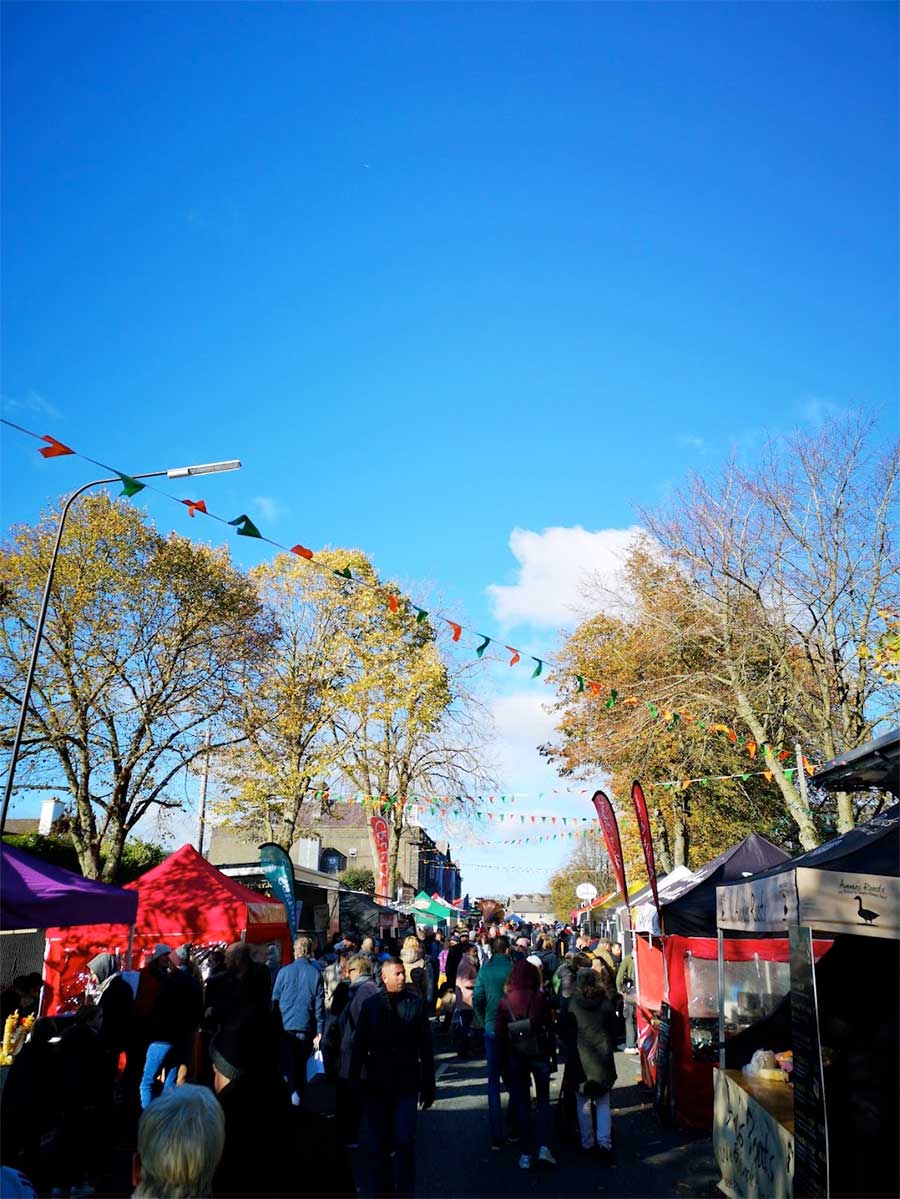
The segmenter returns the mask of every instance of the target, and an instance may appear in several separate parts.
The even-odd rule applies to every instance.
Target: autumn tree
[[[330,802],[323,799],[339,771],[345,748],[334,737],[334,727],[342,718],[349,689],[361,673],[357,647],[362,638],[360,596],[356,588],[339,586],[332,571],[349,567],[357,576],[371,567],[359,551],[319,552],[316,566],[287,553],[250,571],[250,578],[271,620],[273,632],[262,660],[253,663],[240,699],[235,727],[239,743],[217,761],[217,774],[223,786],[214,808],[218,820],[252,837],[277,843],[288,851],[297,839],[309,832]]]
[[[644,783],[660,868],[667,871],[678,865],[699,865],[755,829],[780,842],[790,841],[791,827],[776,789],[760,774],[761,763],[704,714],[721,701],[719,695],[700,696],[696,686],[698,675],[715,666],[717,645],[693,615],[689,580],[665,561],[648,541],[634,546],[622,570],[629,601],[626,616],[597,614],[584,621],[566,642],[554,670],[559,690],[559,739],[541,750],[565,773],[593,779],[600,771],[609,775],[612,798],[617,803],[624,849],[641,860],[637,831],[631,810],[630,791],[634,778]],[[574,690],[572,675],[611,681],[599,698]]]
[[[730,702],[740,728],[760,745],[791,745],[796,739],[826,760],[866,742],[898,718],[897,689],[866,650],[883,633],[883,613],[897,610],[900,599],[900,571],[895,534],[896,497],[900,447],[881,442],[872,419],[847,415],[813,435],[800,434],[767,444],[760,462],[747,471],[731,460],[718,480],[695,477],[664,512],[644,513],[647,526],[664,553],[691,582],[692,618],[704,624],[717,649],[716,662],[696,677],[696,688]],[[797,824],[802,845],[810,849],[818,840],[815,825],[784,762],[771,754],[767,760],[787,812]],[[852,827],[858,814],[851,795],[837,795],[837,831]],[[760,657],[767,668],[760,676]]]
[[[840,832],[852,826],[864,797],[838,796],[835,812],[828,797],[806,805],[792,748],[798,742],[810,761],[822,761],[865,742],[898,716],[897,692],[884,660],[890,653],[890,613],[897,611],[900,576],[891,518],[898,470],[898,448],[876,446],[871,423],[847,417],[833,428],[769,445],[760,464],[747,472],[731,460],[717,480],[695,477],[664,511],[643,514],[650,535],[628,557],[624,595],[594,594],[592,611],[564,647],[558,676],[562,739],[549,749],[564,770],[610,769],[618,795],[626,795],[631,776],[673,782],[666,796],[651,792],[663,859],[688,860],[688,836],[706,824],[704,850],[712,850],[716,838],[759,830],[786,844],[812,849],[835,822]],[[604,681],[601,701],[573,702],[570,671]],[[736,778],[678,786],[678,781],[727,774]],[[757,770],[767,770],[772,786],[760,784]]]
[[[604,895],[617,888],[608,855],[599,836],[579,838],[566,862],[550,877],[551,904],[556,915],[560,920],[568,922],[573,911],[585,904],[576,896],[576,889],[580,884],[589,883],[596,888],[598,895]]]
[[[272,632],[254,588],[231,564],[227,551],[195,544],[177,535],[162,536],[140,510],[102,494],[82,499],[70,514],[59,559],[28,713],[16,791],[58,788],[69,793],[68,829],[87,877],[116,878],[128,834],[149,811],[183,805],[173,785],[179,773],[205,751],[203,729],[210,729],[213,752],[234,739],[221,731],[235,706],[246,671],[259,657]],[[35,623],[59,517],[59,510],[47,512],[36,526],[17,526],[0,551],[0,701],[4,744],[10,744],[35,630]]]
[[[452,667],[441,651],[437,633],[428,615],[410,604],[394,583],[382,584],[369,562],[358,562],[354,573],[365,585],[355,587],[353,617],[346,635],[351,638],[354,659],[347,684],[343,687],[341,708],[332,721],[333,736],[341,754],[341,771],[354,789],[381,799],[380,809],[390,828],[389,885],[393,894],[398,886],[397,866],[401,836],[408,823],[408,811],[414,792],[451,793],[451,808],[458,810],[472,806],[467,793],[486,781],[484,759],[490,723],[489,716],[465,681],[473,665]]]

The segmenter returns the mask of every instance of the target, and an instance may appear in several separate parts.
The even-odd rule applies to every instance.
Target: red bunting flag
[[[187,499],[181,501],[188,509],[189,515],[192,519],[197,511],[200,511],[207,515],[206,505],[204,500],[194,501]]]
[[[59,456],[71,455],[76,452],[49,435],[44,435],[40,439],[49,443],[47,447],[39,448],[39,453],[47,459]]]
[[[308,560],[313,559],[313,552],[304,546],[299,544],[298,544],[291,547],[291,552],[296,555]]]
[[[391,613],[397,613],[399,609],[398,598],[396,594],[392,593],[388,593],[388,602]]]
[[[600,694],[600,686],[597,682],[589,681],[589,686],[592,694],[596,696]]]
[[[509,663],[511,667],[516,665],[520,660],[521,656],[519,651],[513,647],[507,645],[506,648],[510,651],[512,656]]]
[[[447,622],[453,630],[452,641],[458,642],[461,636],[462,628],[460,625],[448,619]]]

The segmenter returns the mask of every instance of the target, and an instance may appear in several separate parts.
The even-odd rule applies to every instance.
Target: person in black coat
[[[255,1195],[281,1199],[299,1194],[297,1180],[298,1172],[292,1152],[297,1136],[291,1098],[280,1071],[276,1043],[259,1024],[251,1019],[222,1028],[211,1041],[210,1054],[214,1075],[214,1087],[225,1117],[225,1149],[214,1178],[213,1192],[217,1199],[241,1199]]]
[[[610,1093],[617,1077],[614,1055],[616,1040],[616,1019],[615,994],[608,985],[604,976],[590,968],[578,970],[575,992],[569,1004],[567,1020],[574,1040],[581,1077],[576,1109],[583,1150],[596,1148],[607,1157],[612,1147],[611,1132]]]
[[[417,1103],[429,1109],[435,1098],[434,1058],[426,1003],[406,986],[404,965],[391,957],[382,964],[383,991],[370,997],[361,1007],[351,1050],[350,1083],[362,1087],[365,1120],[366,1158],[373,1171],[371,1194],[404,1199],[415,1194],[415,1142]]]

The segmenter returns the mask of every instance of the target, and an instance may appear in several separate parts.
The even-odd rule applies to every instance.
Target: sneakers
[[[624,1053],[628,1055],[635,1055],[639,1054],[639,1049],[636,1047],[624,1048]]]
[[[521,1170],[530,1170],[531,1166],[531,1160],[530,1156],[526,1154],[522,1154],[519,1159],[518,1165]]]
[[[554,1166],[558,1163],[550,1150],[547,1146],[540,1146],[538,1153],[538,1162],[548,1165]]]

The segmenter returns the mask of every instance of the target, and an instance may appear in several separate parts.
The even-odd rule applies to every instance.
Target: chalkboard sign
[[[792,1028],[795,1150],[793,1194],[798,1199],[828,1199],[828,1144],[825,1100],[811,931],[808,927],[794,926],[789,929],[791,962],[791,1018]]]
[[[671,1010],[669,1004],[664,1002],[661,1006],[657,1040],[655,1064],[656,1076],[655,1105],[660,1115],[668,1116],[671,1104],[671,1063],[670,1059],[671,1043],[670,1039],[671,1029]]]

